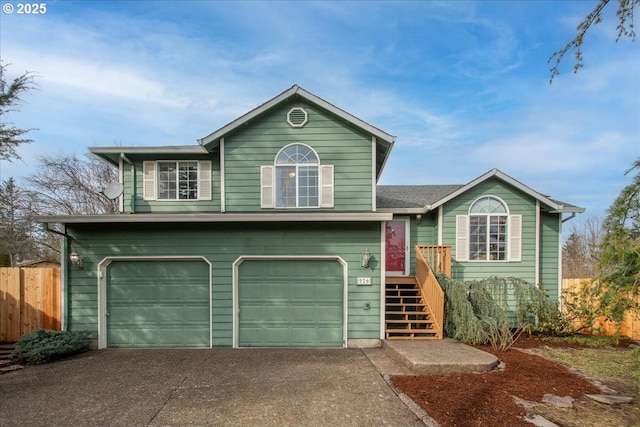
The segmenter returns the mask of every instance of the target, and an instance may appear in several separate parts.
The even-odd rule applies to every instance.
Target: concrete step
[[[383,346],[392,358],[415,374],[445,375],[489,371],[495,369],[499,363],[498,357],[448,338],[442,339],[425,338],[419,339],[403,339],[395,337],[383,341]]]

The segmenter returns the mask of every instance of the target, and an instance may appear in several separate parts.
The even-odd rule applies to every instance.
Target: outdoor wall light
[[[362,256],[362,264],[361,264],[363,268],[367,268],[369,267],[369,263],[371,256],[367,248],[364,252]]]
[[[71,263],[75,266],[80,269],[83,269],[83,260],[74,249],[69,255],[69,259]]]
[[[419,215],[416,215],[416,224],[420,224],[422,219],[422,215],[421,214],[417,214]]]

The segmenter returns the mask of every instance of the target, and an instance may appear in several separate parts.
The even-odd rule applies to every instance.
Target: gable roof
[[[424,213],[425,207],[436,203],[443,198],[462,187],[462,185],[379,185],[377,188],[377,200],[376,205],[379,210],[391,210],[397,213]]]
[[[256,118],[261,116],[276,107],[293,99],[301,99],[322,109],[327,111],[350,124],[375,137],[377,149],[377,153],[376,177],[378,178],[380,175],[396,139],[396,137],[383,131],[356,117],[321,98],[305,90],[297,85],[293,86],[271,99],[208,135],[202,138],[198,139],[199,144],[204,147],[209,151],[220,143],[220,140],[240,127],[245,125]]]
[[[398,213],[411,213],[420,214],[433,210],[464,193],[474,187],[492,178],[497,178],[530,196],[547,207],[551,213],[582,213],[586,209],[553,199],[536,191],[497,169],[493,169],[464,185],[386,186],[377,186],[377,206],[380,211],[390,211]]]

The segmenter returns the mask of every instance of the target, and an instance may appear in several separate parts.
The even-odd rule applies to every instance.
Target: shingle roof
[[[377,185],[377,199],[376,197],[377,208],[386,209],[401,209],[422,208],[435,203],[442,199],[448,195],[463,187],[463,185]]]

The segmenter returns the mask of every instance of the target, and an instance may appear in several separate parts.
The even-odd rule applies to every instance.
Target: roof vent
[[[308,113],[302,108],[298,107],[294,107],[288,112],[287,117],[287,121],[290,126],[296,128],[300,128],[304,126],[308,121]]]

